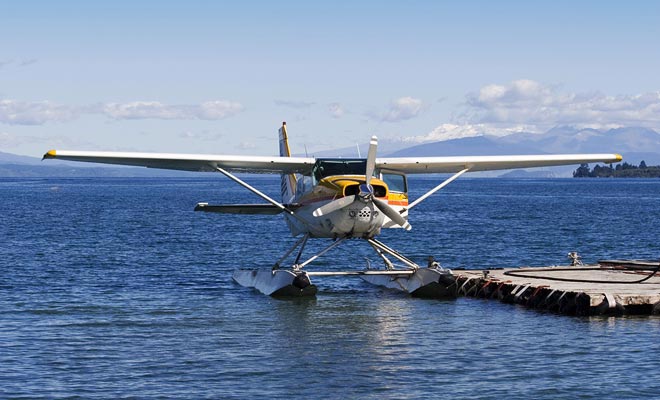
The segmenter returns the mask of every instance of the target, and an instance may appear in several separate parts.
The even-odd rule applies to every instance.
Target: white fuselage
[[[313,211],[333,200],[322,200],[304,205],[295,211],[296,215],[309,222],[307,224],[290,215],[285,214],[293,236],[303,233],[309,233],[311,237],[330,238],[342,237],[369,238],[379,234],[382,227],[389,219],[370,202],[366,203],[358,199],[349,205],[341,209],[319,217],[312,216]]]

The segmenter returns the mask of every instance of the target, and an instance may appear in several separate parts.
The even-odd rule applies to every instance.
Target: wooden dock
[[[459,296],[476,297],[490,299],[497,299],[503,302],[518,304],[531,308],[570,315],[621,315],[628,314],[643,315],[660,314],[660,266],[658,261],[618,260],[602,260],[597,264],[568,266],[511,268],[482,270],[454,270],[457,280],[457,291]]]

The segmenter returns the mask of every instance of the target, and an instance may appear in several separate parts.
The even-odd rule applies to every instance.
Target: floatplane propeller
[[[389,218],[399,226],[407,230],[412,228],[408,221],[402,216],[400,212],[389,206],[386,202],[375,197],[374,189],[371,183],[375,169],[377,149],[377,136],[372,136],[367,157],[364,183],[359,185],[359,191],[357,195],[349,195],[341,197],[314,210],[313,217],[320,217],[341,209],[353,204],[357,199],[363,203],[372,203]]]
[[[289,228],[294,236],[301,236],[272,267],[253,269],[237,269],[233,275],[234,280],[244,286],[253,287],[268,295],[314,295],[317,287],[312,285],[310,276],[356,275],[371,283],[420,295],[438,297],[452,294],[453,274],[432,261],[424,268],[376,239],[382,228],[399,228],[412,229],[406,218],[411,210],[428,197],[467,172],[602,162],[609,163],[621,161],[622,157],[617,154],[591,154],[555,155],[377,158],[377,140],[374,136],[370,142],[367,159],[291,157],[285,122],[279,130],[280,157],[184,154],[68,151],[51,150],[44,155],[44,159],[56,159],[193,171],[219,172],[264,200],[268,204],[240,204],[211,206],[206,203],[198,203],[194,210],[210,212],[270,215],[283,213]],[[348,271],[306,272],[303,268],[349,238],[365,240],[383,261],[385,268]],[[282,201],[277,201],[235,176],[234,172],[272,173],[281,174]],[[450,173],[454,174],[414,201],[409,203],[406,174]],[[330,238],[334,241],[318,253],[302,261],[303,250],[309,238]],[[297,250],[295,258],[285,269],[285,261]],[[399,263],[396,268],[391,259]]]

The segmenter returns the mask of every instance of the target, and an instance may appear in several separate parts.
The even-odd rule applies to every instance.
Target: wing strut
[[[447,179],[437,186],[430,190],[419,198],[417,199],[408,206],[406,210],[407,211],[411,209],[430,196],[447,185],[452,182],[466,172],[467,172],[472,168],[468,167],[458,172]]]
[[[372,238],[367,240],[374,248],[386,253],[390,255],[406,265],[413,270],[418,270],[416,269],[421,268],[411,260],[402,255],[396,251],[390,248],[381,242]]]
[[[278,208],[287,213],[291,216],[297,219],[308,226],[312,227],[309,221],[296,214],[291,210],[262,192],[243,181],[234,175],[230,173],[222,168],[215,166],[216,170],[235,182],[247,189]]]

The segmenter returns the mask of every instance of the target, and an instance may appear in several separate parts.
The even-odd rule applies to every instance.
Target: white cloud
[[[195,105],[168,105],[155,101],[139,101],[127,103],[110,103],[93,106],[76,107],[61,105],[47,101],[31,102],[26,102],[9,99],[0,99],[0,123],[15,125],[41,125],[48,122],[66,122],[77,118],[82,114],[102,114],[114,119],[183,119],[218,120],[233,116],[243,111],[244,107],[239,103],[226,100],[220,100],[210,101]]]
[[[660,128],[660,91],[633,95],[607,95],[598,92],[586,93],[561,93],[556,86],[545,85],[531,80],[518,80],[505,85],[494,84],[485,86],[476,93],[472,93],[467,96],[466,111],[462,116],[462,122],[472,124],[483,124],[501,128],[523,124],[534,127],[536,131],[544,131],[554,126],[561,125],[598,128],[616,126],[645,126],[653,128]]]
[[[402,141],[407,142],[420,143],[427,142],[444,141],[448,140],[487,135],[496,136],[505,136],[513,133],[522,132],[532,132],[534,128],[524,125],[515,125],[508,127],[502,127],[485,124],[458,124],[444,123],[435,128],[427,134],[402,138]]]
[[[208,101],[203,103],[198,107],[200,108],[199,119],[214,120],[223,119],[238,114],[244,110],[244,106],[237,102],[233,102],[225,100],[217,100],[213,101]]]
[[[579,93],[561,92],[558,86],[545,85],[532,80],[523,79],[514,81],[506,85],[492,84],[484,86],[476,93],[471,93],[466,96],[465,108],[462,113],[452,119],[452,123],[443,123],[427,134],[404,138],[403,141],[419,143],[485,135],[503,136],[519,132],[542,133],[556,126],[566,125],[581,128],[609,129],[625,126],[641,126],[660,130],[660,91],[630,95],[606,95],[599,92]]]
[[[345,112],[341,104],[334,102],[336,103],[331,103],[328,105],[328,109],[330,113],[330,115],[334,118],[341,118],[345,113]]]
[[[240,113],[244,108],[240,103],[223,100],[217,100],[215,101],[210,101],[197,105],[168,105],[155,101],[139,101],[128,103],[110,103],[104,104],[101,108],[102,113],[114,119],[190,119],[217,120],[226,118]]]
[[[50,121],[61,122],[68,121],[78,117],[79,111],[72,107],[61,105],[46,101],[36,102],[26,102],[8,99],[4,99],[0,101],[0,122],[13,125],[40,125]]]
[[[377,118],[382,121],[389,122],[397,122],[410,119],[416,117],[423,111],[424,107],[422,100],[407,96],[400,98],[390,103],[389,109]]]
[[[466,125],[458,125],[446,123],[447,124],[442,124],[427,134],[418,136],[404,138],[403,141],[408,142],[418,142],[416,143],[435,141],[441,141],[461,138],[478,136],[482,135],[482,131],[479,130],[477,126],[465,124]]]

